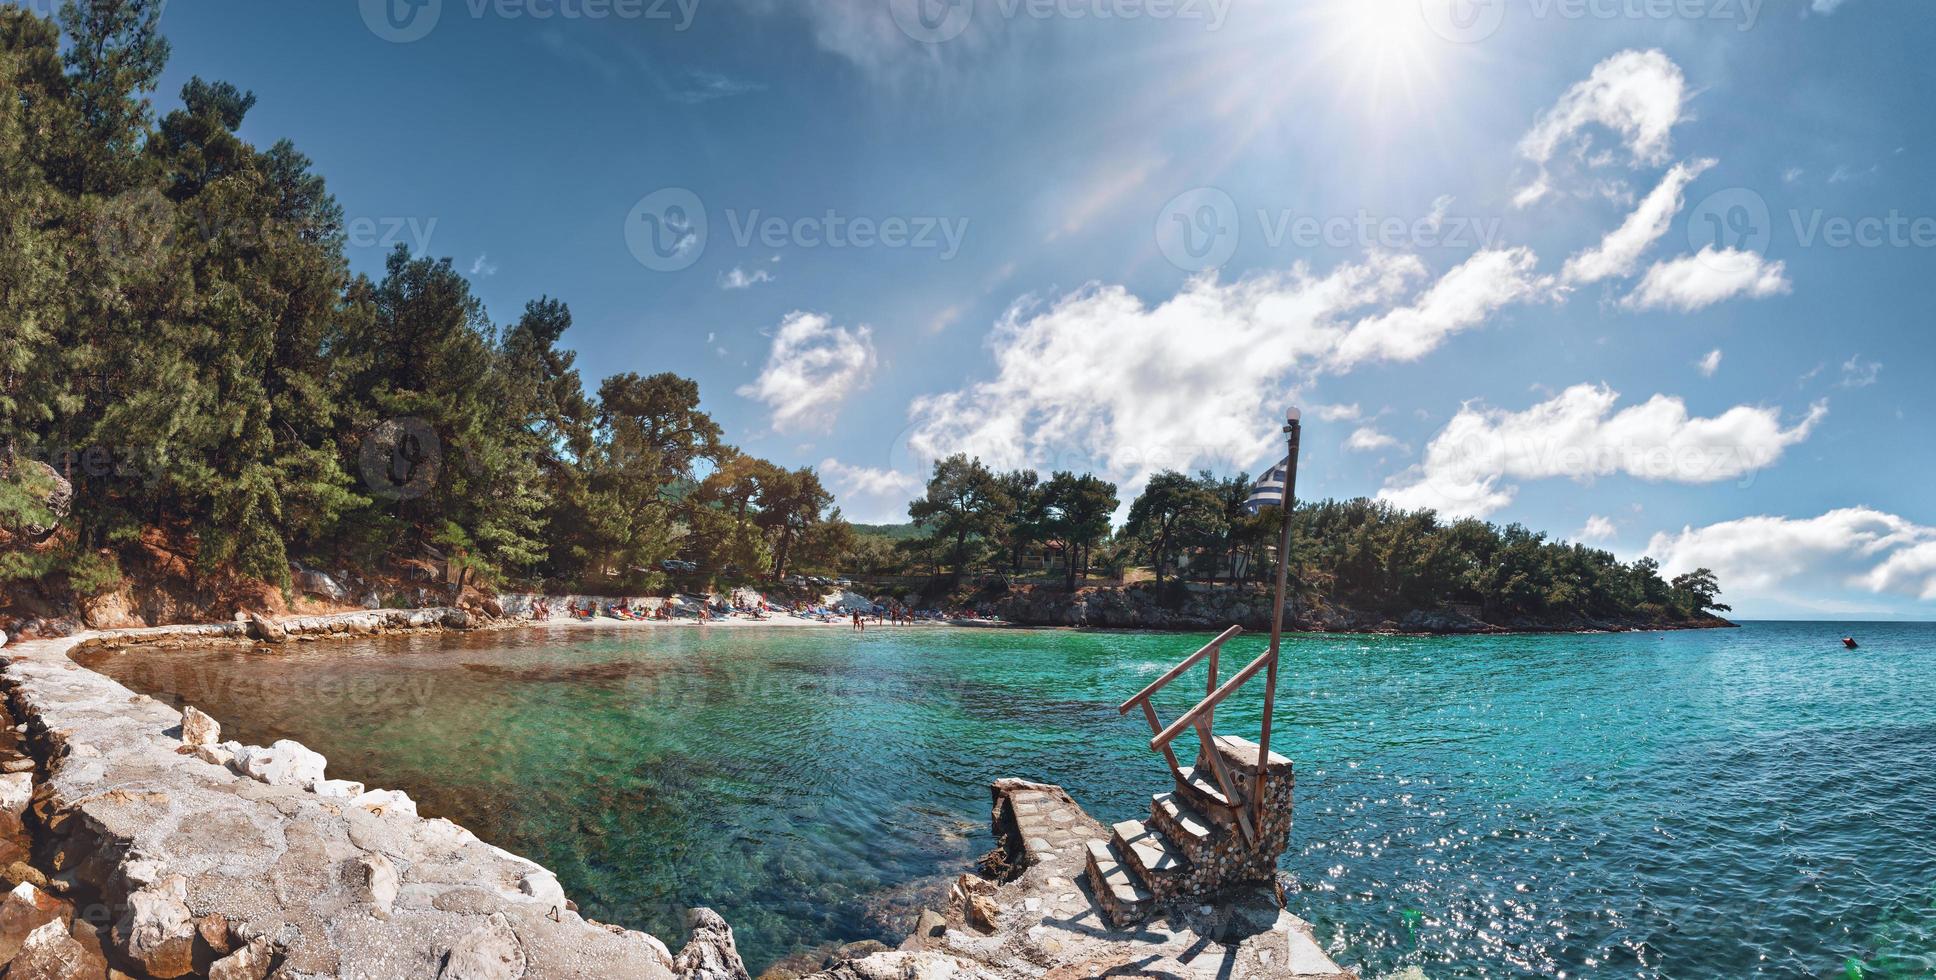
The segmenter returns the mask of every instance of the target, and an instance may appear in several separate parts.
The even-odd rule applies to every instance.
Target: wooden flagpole
[[[1262,821],[1266,774],[1270,752],[1275,697],[1278,681],[1279,659],[1287,599],[1288,570],[1292,537],[1292,522],[1295,503],[1295,484],[1301,436],[1301,412],[1293,406],[1289,411],[1284,429],[1289,443],[1281,508],[1282,526],[1278,554],[1275,605],[1267,671],[1267,681],[1258,766],[1253,786],[1255,818]]]

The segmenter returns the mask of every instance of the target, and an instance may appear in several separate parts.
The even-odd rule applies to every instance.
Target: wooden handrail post
[[[1208,684],[1206,690],[1206,699],[1214,694],[1218,687],[1220,678],[1219,664],[1220,648],[1212,651],[1209,657]],[[1214,733],[1214,705],[1211,712],[1207,713],[1204,719],[1206,724]]]
[[[1233,625],[1182,662],[1168,670],[1164,675],[1137,694],[1119,706],[1119,714],[1125,714],[1139,702],[1147,700],[1207,656],[1214,656],[1226,642],[1243,632],[1241,625]]]
[[[1204,714],[1213,711],[1215,707],[1241,688],[1270,664],[1272,657],[1266,652],[1215,692],[1161,732],[1150,744],[1151,751],[1156,751],[1173,741],[1185,731],[1196,725]]]

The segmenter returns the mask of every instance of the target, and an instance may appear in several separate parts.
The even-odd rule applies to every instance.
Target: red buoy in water
[[[1845,647],[1849,649],[1858,649],[1858,642],[1852,637],[1845,637],[1843,640]]]

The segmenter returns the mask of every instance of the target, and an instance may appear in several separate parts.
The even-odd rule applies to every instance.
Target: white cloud
[[[1655,263],[1632,293],[1622,300],[1622,306],[1629,309],[1674,309],[1683,312],[1692,312],[1737,296],[1764,298],[1792,291],[1783,262],[1768,260],[1754,252],[1706,246],[1698,254]]]
[[[1089,469],[1108,476],[1130,491],[1156,470],[1209,465],[1240,469],[1277,452],[1279,412],[1290,402],[1293,371],[1345,370],[1371,360],[1417,358],[1460,330],[1475,326],[1502,304],[1533,294],[1530,251],[1482,252],[1420,292],[1426,266],[1415,256],[1377,253],[1316,276],[1303,263],[1284,273],[1266,273],[1223,284],[1210,274],[1192,279],[1175,295],[1152,307],[1121,286],[1092,284],[1045,307],[1029,297],[1010,308],[988,338],[995,362],[994,378],[913,402],[910,449],[929,458],[967,450],[996,465]]]
[[[1397,439],[1372,427],[1366,426],[1355,429],[1343,446],[1348,450],[1362,452],[1374,452],[1398,447],[1399,443]]]
[[[1713,570],[1729,593],[1769,594],[1794,583],[1814,594],[1837,587],[1907,595],[1926,600],[1936,599],[1936,530],[1895,515],[1862,506],[1833,510],[1816,517],[1752,516],[1653,536],[1647,550],[1671,577],[1703,566]]]
[[[488,277],[495,276],[499,271],[498,265],[490,262],[487,254],[479,254],[471,265],[469,272],[470,277]]]
[[[1529,248],[1517,248],[1481,251],[1447,273],[1412,304],[1358,321],[1343,338],[1332,356],[1333,365],[1345,369],[1368,360],[1412,361],[1434,350],[1450,335],[1472,328],[1507,304],[1539,297],[1551,290],[1551,281],[1535,275],[1536,256]]]
[[[1619,228],[1606,235],[1599,246],[1579,253],[1567,261],[1561,277],[1570,283],[1590,283],[1613,277],[1626,278],[1633,274],[1642,255],[1669,230],[1673,217],[1684,207],[1684,190],[1690,182],[1716,163],[1711,159],[1701,159],[1677,165],[1670,169],[1661,182],[1628,217]]]
[[[1605,154],[1590,155],[1590,142],[1579,138],[1586,127],[1597,124],[1617,133],[1635,165],[1663,163],[1669,154],[1671,129],[1682,119],[1687,84],[1679,68],[1660,50],[1627,50],[1598,63],[1588,78],[1572,86],[1519,142],[1519,155],[1538,166],[1538,177],[1514,197],[1516,206],[1529,205],[1552,191],[1552,182],[1548,169],[1564,147],[1575,144],[1583,164],[1589,167],[1609,162]]]
[[[1697,364],[1697,368],[1704,377],[1712,377],[1717,373],[1723,358],[1723,352],[1717,348],[1704,355]]]
[[[757,380],[736,390],[742,396],[763,402],[772,410],[772,424],[775,431],[830,430],[834,413],[845,399],[869,381],[877,362],[870,328],[863,326],[855,330],[833,326],[827,316],[796,311],[787,316],[776,331],[768,360]]]
[[[1812,0],[1811,8],[1814,12],[1826,15],[1833,13],[1848,0]]]
[[[1611,519],[1600,515],[1590,515],[1585,524],[1577,536],[1584,541],[1604,541],[1612,539],[1617,533],[1617,527]]]
[[[1863,388],[1877,383],[1883,364],[1875,361],[1863,361],[1859,354],[1853,356],[1841,366],[1841,376],[1840,385],[1845,388]]]
[[[736,266],[720,276],[720,287],[725,290],[743,290],[755,285],[774,281],[774,276],[766,270],[757,268],[750,273],[740,267]]]
[[[921,490],[924,481],[920,475],[891,469],[845,464],[833,457],[821,462],[818,470],[826,484],[836,495],[846,518],[864,523],[899,523],[907,520],[907,505]]]
[[[1431,508],[1452,516],[1486,516],[1506,507],[1518,492],[1507,480],[1566,478],[1582,483],[1617,474],[1652,482],[1710,483],[1743,477],[1777,461],[1788,447],[1806,439],[1828,410],[1825,403],[1816,403],[1799,423],[1783,429],[1778,409],[1741,405],[1712,418],[1692,417],[1682,399],[1661,395],[1615,412],[1620,395],[1608,387],[1581,384],[1520,413],[1465,406],[1426,447],[1423,463],[1390,482],[1378,496],[1405,508]]]
[[[1321,404],[1312,406],[1309,410],[1315,417],[1324,422],[1355,421],[1361,418],[1363,413],[1358,403],[1350,404]]]

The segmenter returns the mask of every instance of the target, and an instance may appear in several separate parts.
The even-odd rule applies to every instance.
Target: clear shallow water
[[[1453,638],[1295,637],[1288,643],[1275,746],[1300,766],[1293,850],[1285,859],[1294,910],[1313,922],[1338,959],[1372,975],[1418,965],[1428,976],[1911,977],[1936,975],[1936,624],[1761,624],[1739,630],[1629,635]],[[104,668],[133,687],[202,705],[245,742],[292,736],[330,756],[332,775],[408,790],[424,808],[554,868],[587,915],[679,938],[679,908],[706,903],[728,915],[755,972],[790,952],[864,938],[897,942],[934,884],[988,850],[988,782],[1013,775],[1062,783],[1105,823],[1143,812],[1164,776],[1139,718],[1120,719],[1113,706],[1207,638],[1181,635],[949,630],[558,630],[301,646],[288,655],[147,652],[108,660]],[[1255,736],[1257,688],[1219,713],[1220,730]],[[1245,636],[1225,663],[1248,661],[1264,641]],[[1189,699],[1180,683],[1164,712],[1172,719]]]

